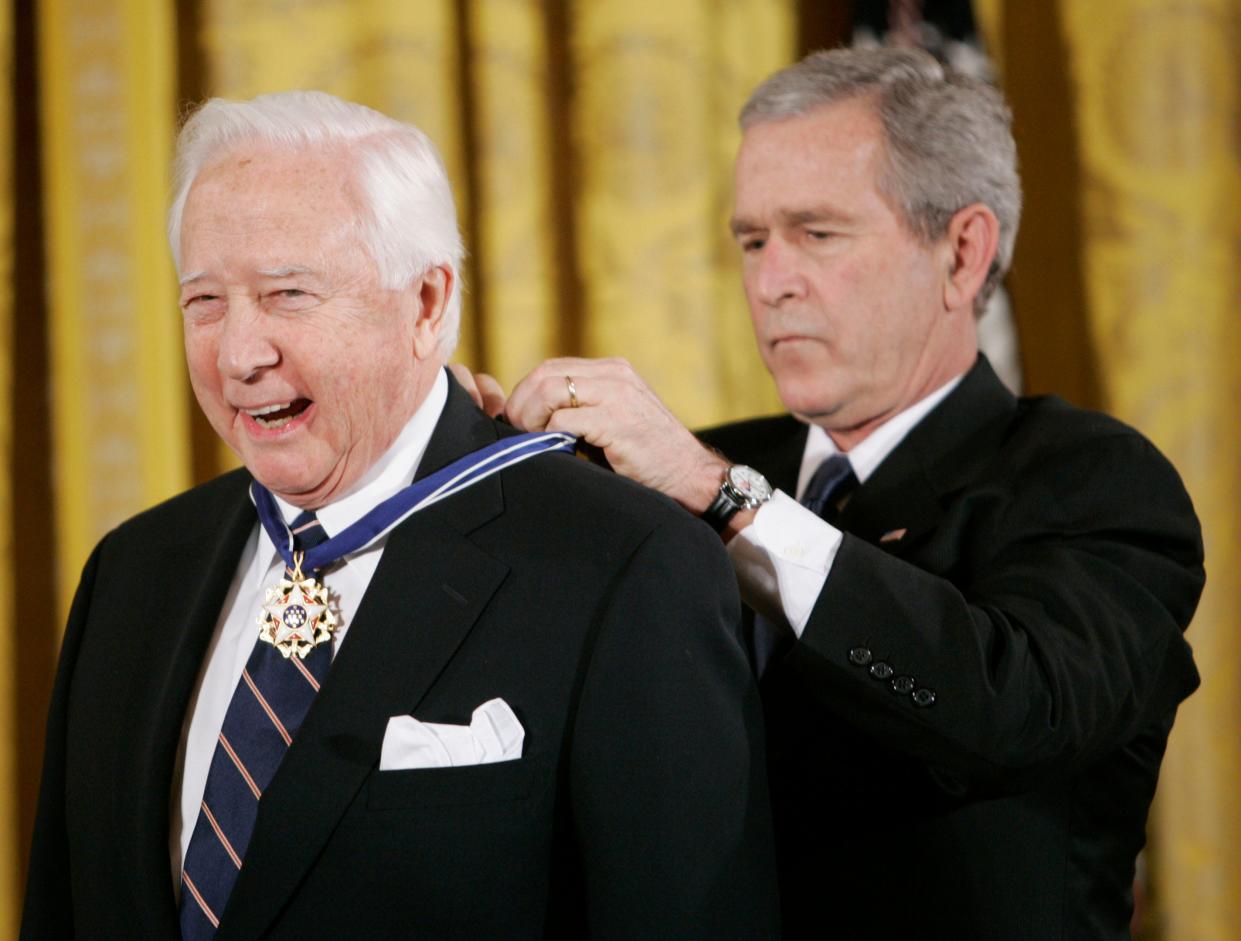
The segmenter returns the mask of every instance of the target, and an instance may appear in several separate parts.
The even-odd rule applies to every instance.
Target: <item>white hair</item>
[[[867,49],[845,48],[817,52],[769,77],[754,91],[739,115],[743,131],[757,124],[805,114],[821,106],[856,97],[871,97],[885,133],[885,165],[877,182],[879,190],[895,202],[908,229],[927,243],[943,236],[953,215],[970,203],[988,205],[999,221],[999,246],[986,280],[974,303],[978,314],[1010,265],[1021,213],[1021,192],[1015,144],[1011,132],[1011,113],[999,92],[986,82],[949,71],[928,53],[913,49],[888,47]]]
[[[442,160],[429,138],[421,130],[363,106],[318,91],[287,91],[236,102],[213,97],[190,115],[177,138],[172,201],[168,216],[168,236],[175,265],[181,270],[181,225],[187,195],[200,170],[226,153],[254,144],[292,149],[341,147],[356,163],[356,183],[362,203],[359,234],[378,270],[383,287],[399,291],[433,266],[448,265],[454,276],[439,339],[439,350],[447,359],[458,340],[461,303],[460,267],[464,252],[452,195]]]

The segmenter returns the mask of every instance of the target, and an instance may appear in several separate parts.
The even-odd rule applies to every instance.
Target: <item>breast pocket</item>
[[[437,806],[474,805],[520,801],[531,795],[540,776],[540,763],[529,755],[515,760],[470,766],[380,771],[372,772],[368,785],[367,808],[373,810],[397,809],[415,806]]]

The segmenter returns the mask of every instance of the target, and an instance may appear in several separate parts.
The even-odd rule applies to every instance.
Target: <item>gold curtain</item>
[[[11,904],[20,881],[18,857],[12,850],[20,844],[20,808],[11,797],[18,774],[17,734],[18,718],[16,703],[18,694],[15,671],[0,666],[0,786],[5,797],[0,797],[0,936],[8,937],[17,934],[17,907]],[[12,104],[8,96],[0,96],[0,396],[5,403],[11,400],[11,324],[12,302],[11,275],[13,258],[11,153],[12,149]],[[11,411],[0,408],[0,463],[6,478],[0,488],[0,621],[7,629],[0,631],[4,639],[0,646],[0,664],[14,664],[18,636],[13,627],[13,611],[10,603],[13,579],[8,561],[13,554],[13,532],[11,511],[12,489],[7,473],[12,461]],[[0,23],[0,72],[12,83],[12,22],[7,14]]]
[[[1071,71],[1076,79],[1083,175],[1084,266],[1091,334],[1107,408],[1145,431],[1180,469],[1204,523],[1208,586],[1190,634],[1203,680],[1202,687],[1180,712],[1163,769],[1152,839],[1154,915],[1166,938],[1223,941],[1241,937],[1241,869],[1234,860],[1241,837],[1241,707],[1241,639],[1234,625],[1241,600],[1241,552],[1235,496],[1241,477],[1241,446],[1235,413],[1241,390],[1236,358],[1241,346],[1241,271],[1241,10],[1234,0],[1097,0],[1091,4],[1062,3]]]
[[[15,65],[38,89],[0,103],[0,139],[42,166],[42,183],[29,195],[30,168],[0,166],[6,200],[0,204],[0,318],[14,344],[0,347],[0,385],[16,404],[0,415],[0,449],[15,442],[0,506],[0,600],[19,582],[18,624],[5,633],[17,656],[0,661],[0,776],[18,786],[0,789],[0,939],[15,933],[50,669],[67,599],[89,547],[113,523],[234,462],[196,416],[184,378],[174,284],[161,229],[171,138],[184,101],[301,87],[322,88],[421,125],[440,146],[454,186],[469,251],[461,359],[511,384],[542,356],[626,354],[678,414],[697,425],[779,408],[754,349],[727,224],[737,108],[758,79],[794,58],[825,9],[807,0],[299,0],[262,4],[225,0],[35,0],[33,20],[16,4]],[[1230,317],[1238,292],[1238,16],[1234,0],[1105,0],[1043,4],[974,0],[1015,110],[1029,205],[1011,286],[1030,387],[1112,410],[1149,433],[1183,470],[1206,526],[1210,587],[1191,633],[1206,683],[1182,712],[1170,746],[1151,840],[1156,913],[1167,941],[1241,938],[1241,864],[1234,859],[1241,746],[1229,732],[1241,690],[1237,637],[1227,630],[1237,518],[1227,498],[1241,461],[1227,409],[1238,384],[1229,360],[1239,341]],[[11,204],[36,210],[16,218],[18,241],[6,239]],[[10,282],[17,286],[21,320],[8,321]],[[0,29],[0,62],[11,39]],[[39,566],[56,571],[43,586]]]
[[[582,156],[577,247],[585,312],[583,350],[588,355],[625,355],[690,425],[701,425],[748,407],[752,412],[779,408],[771,384],[758,365],[733,259],[736,254],[725,224],[731,205],[731,164],[737,141],[735,113],[750,88],[789,58],[793,40],[791,9],[773,17],[780,5],[686,3],[646,0],[607,4],[581,0],[575,6],[574,48],[579,86],[569,124]]]
[[[186,441],[187,411],[173,279],[161,221],[167,190],[174,95],[172,7],[143,0],[47,0],[39,7],[41,102],[51,334],[53,449],[56,511],[58,613],[64,616],[85,557],[103,532],[143,508],[185,489],[190,480]]]
[[[1181,708],[1168,747],[1149,830],[1150,895],[1141,937],[1167,941],[1231,941],[1241,936],[1241,869],[1235,848],[1241,839],[1241,701],[1241,637],[1233,625],[1241,596],[1235,572],[1241,564],[1235,492],[1241,477],[1241,441],[1234,412],[1241,387],[1234,361],[1241,349],[1241,70],[1241,10],[1234,0],[1062,0],[1048,6],[978,0],[980,16],[1001,56],[1002,80],[1012,100],[1027,202],[1011,284],[1031,391],[1053,391],[1114,414],[1145,432],[1181,471],[1203,525],[1209,583],[1189,633],[1203,681],[1201,689]]]

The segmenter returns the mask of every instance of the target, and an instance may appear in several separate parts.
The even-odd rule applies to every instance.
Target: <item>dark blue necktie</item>
[[[848,456],[837,452],[825,459],[815,471],[800,501],[805,506],[821,517],[830,521],[835,518],[839,500],[857,483]],[[755,615],[751,641],[753,661],[756,675],[761,677],[773,659],[788,648],[793,642],[793,635],[787,628],[779,627],[761,616]]]
[[[856,482],[850,461],[845,454],[837,453],[825,459],[815,471],[800,502],[821,517],[830,521],[836,516],[836,504]]]
[[[183,866],[180,918],[182,939],[208,939],[213,937],[241,868],[256,819],[260,801],[312,703],[331,663],[331,643],[317,645],[304,659],[286,658],[271,644],[257,639],[226,713],[209,770],[203,801]],[[295,551],[304,552],[328,538],[313,512],[303,512],[292,524]]]

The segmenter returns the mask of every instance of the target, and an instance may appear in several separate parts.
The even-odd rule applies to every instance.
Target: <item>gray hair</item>
[[[287,91],[235,102],[213,97],[189,117],[177,138],[172,201],[168,216],[168,236],[175,265],[181,267],[180,237],[184,206],[193,181],[205,166],[229,152],[254,143],[292,149],[342,147],[356,161],[356,182],[363,207],[358,223],[361,240],[378,269],[382,285],[397,291],[434,266],[448,265],[454,273],[454,285],[447,301],[438,349],[446,359],[457,343],[461,307],[460,266],[464,253],[452,195],[442,160],[429,138],[420,130],[371,109],[318,91]]]
[[[987,205],[999,220],[999,246],[987,277],[974,305],[979,314],[1011,263],[1021,210],[1021,192],[1015,144],[1011,132],[1011,112],[998,91],[988,83],[947,70],[932,56],[915,48],[821,50],[767,78],[752,94],[739,115],[742,131],[760,123],[803,115],[819,107],[850,98],[871,97],[885,132],[885,164],[877,184],[881,192],[895,203],[908,230],[927,244],[943,236],[954,213],[975,202]]]

